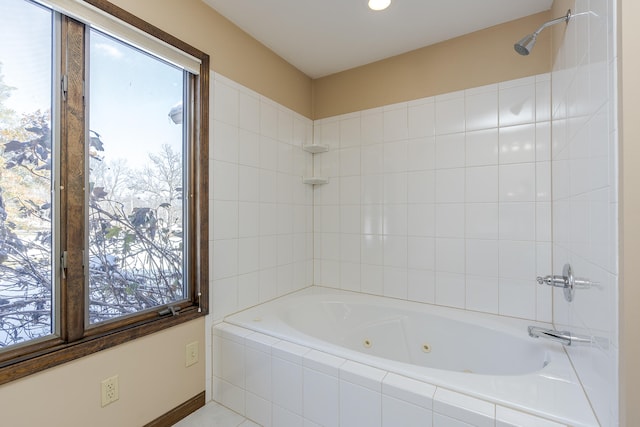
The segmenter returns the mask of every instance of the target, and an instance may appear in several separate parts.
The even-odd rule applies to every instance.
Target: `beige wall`
[[[514,43],[550,18],[549,11],[513,21],[357,68],[314,80],[313,85],[313,118],[317,119],[469,88],[544,73],[551,71],[551,35],[546,32],[541,35],[532,54],[526,57],[518,55],[513,48]]]
[[[196,320],[133,341],[7,384],[0,386],[0,425],[13,427],[56,426],[64,427],[99,426],[138,427],[147,423],[203,391],[205,387],[204,338],[204,318]],[[101,402],[100,384],[102,379],[119,374],[120,399],[102,409]],[[185,368],[185,345],[194,341],[200,341],[200,361],[191,367]]]
[[[211,56],[211,69],[307,117],[311,117],[311,79],[251,37],[200,0],[111,0],[111,2],[203,51]]]
[[[638,261],[640,256],[640,170],[638,166],[640,162],[640,59],[637,54],[640,49],[640,28],[636,19],[640,14],[640,3],[636,0],[618,0],[619,70],[619,132],[621,144],[620,159],[620,264],[621,279],[620,300],[620,417],[621,425],[630,427],[640,425],[640,408],[638,394],[638,385],[640,381],[640,296],[640,265]]]

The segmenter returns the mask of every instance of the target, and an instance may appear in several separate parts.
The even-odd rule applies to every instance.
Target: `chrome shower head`
[[[514,48],[518,54],[525,56],[530,54],[536,42],[538,36],[546,27],[554,25],[563,22],[568,23],[572,16],[571,11],[572,10],[568,10],[566,15],[546,22],[538,28],[535,32],[524,37],[516,43],[514,44]]]
[[[535,44],[537,39],[537,35],[535,32],[524,37],[514,45],[514,49],[515,49],[517,53],[524,56],[529,55]]]

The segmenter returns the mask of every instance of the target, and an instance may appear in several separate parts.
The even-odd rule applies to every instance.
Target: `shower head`
[[[515,49],[517,53],[524,56],[529,55],[535,44],[537,39],[537,35],[535,32],[524,37],[514,45],[514,49]]]
[[[544,29],[550,26],[563,22],[568,23],[572,16],[571,11],[572,10],[568,10],[565,16],[554,19],[546,22],[539,27],[535,32],[524,37],[516,43],[514,44],[514,48],[518,54],[525,56],[529,55],[535,44],[538,36]]]

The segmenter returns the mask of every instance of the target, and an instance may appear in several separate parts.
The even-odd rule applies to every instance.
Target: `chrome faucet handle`
[[[544,277],[538,276],[537,279],[537,283],[542,285],[545,284],[551,286],[557,287],[564,288],[568,285],[567,278],[563,276],[553,275],[549,275]]]
[[[555,287],[563,288],[566,301],[571,302],[573,298],[576,289],[588,289],[592,287],[596,287],[600,288],[600,284],[597,282],[593,282],[587,279],[574,277],[571,266],[568,263],[563,266],[563,272],[562,276],[558,275],[549,275],[544,277],[538,276],[536,279],[538,284],[544,284]]]
[[[599,289],[603,288],[599,282],[595,282],[587,279],[581,278],[574,278],[574,285],[575,289],[588,289],[592,287],[594,287]]]

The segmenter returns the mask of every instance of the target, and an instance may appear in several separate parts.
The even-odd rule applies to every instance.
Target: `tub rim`
[[[553,327],[548,323],[521,319],[430,304],[313,285],[226,316],[221,322],[214,324],[214,328],[224,322],[244,329],[308,348],[417,380],[433,386],[461,393],[495,404],[565,424],[577,426],[595,426],[599,425],[578,378],[565,350],[560,344],[536,340],[551,356],[551,362],[538,371],[521,375],[501,375],[471,374],[426,367],[386,359],[346,348],[308,335],[287,324],[280,319],[268,318],[266,323],[263,309],[286,305],[298,297],[341,297],[354,298],[420,309],[457,320],[459,315],[466,319],[478,319],[496,326],[502,332],[513,334],[519,328],[526,339],[531,339],[526,332],[526,325]],[[560,400],[546,401],[541,396],[536,404],[531,404],[532,395],[516,395],[513,390],[506,392],[505,387],[523,389],[521,381],[527,381],[527,386],[536,387],[536,395],[562,396]],[[261,313],[259,323],[248,319],[254,318],[256,313]],[[281,330],[270,329],[274,322]]]

